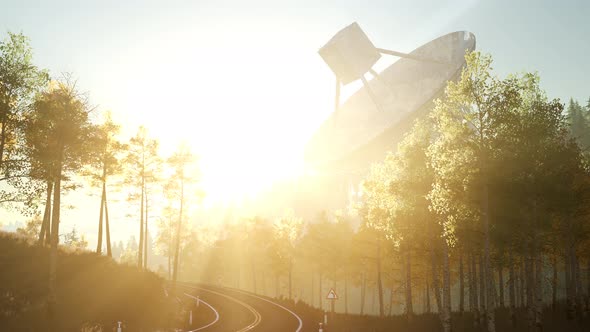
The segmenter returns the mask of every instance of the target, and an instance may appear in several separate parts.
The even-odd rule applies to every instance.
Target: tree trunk
[[[170,280],[172,279],[171,274],[171,259],[172,261],[171,257],[172,257],[171,253],[171,249],[169,249],[168,260],[167,258],[168,262],[168,279]]]
[[[405,270],[406,274],[405,293],[406,311],[406,316],[408,321],[411,321],[413,317],[412,292],[412,286],[411,263],[411,254],[410,250],[406,246],[406,266]]]
[[[378,240],[377,251],[377,260],[376,258],[377,264],[377,287],[379,303],[379,315],[380,317],[384,317],[384,311],[383,294],[383,290],[381,276],[381,246],[379,241]]]
[[[443,332],[451,332],[451,307],[450,272],[450,268],[448,246],[446,240],[443,240],[443,309],[441,317],[441,321],[443,328]]]
[[[440,284],[438,268],[437,258],[433,248],[431,248],[432,271],[433,285],[433,290],[434,292],[437,311],[438,314],[442,313],[442,305],[443,307],[441,296]]]
[[[311,276],[311,306],[313,307],[315,299],[314,294],[314,276],[313,269],[310,274]]]
[[[477,271],[476,258],[472,252],[471,257],[470,267],[472,271],[472,288],[473,294],[472,298],[473,302],[472,303],[472,307],[474,315],[474,325],[478,326],[481,325],[481,313],[479,309],[479,302],[478,279],[478,275]]]
[[[482,315],[482,323],[487,325],[486,299],[488,296],[486,289],[485,275],[484,260],[480,254],[479,259],[479,278],[480,276],[479,285],[480,286],[479,293],[479,303],[480,315]]]
[[[534,274],[533,264],[533,260],[530,253],[527,256],[525,263],[526,285],[526,293],[528,320],[529,330],[533,331],[535,321],[534,300],[534,279],[533,272]]]
[[[557,307],[557,282],[558,278],[557,263],[557,256],[555,252],[553,256],[552,254],[552,264],[553,272],[551,284],[552,284],[552,311],[555,312]]]
[[[254,262],[251,262],[252,277],[253,285],[253,293],[256,294],[257,294],[257,287],[256,268]]]
[[[319,303],[319,307],[322,311],[324,308],[323,309],[322,296],[322,271],[320,267],[319,278],[319,289],[318,293]]]
[[[513,253],[511,248],[509,255],[509,300],[510,318],[513,328],[516,323],[515,308],[515,273],[514,268]]]
[[[474,313],[474,317],[475,319],[475,311],[476,305],[473,304],[477,302],[474,299],[475,295],[473,270],[472,265],[472,261],[471,254],[468,254],[466,264],[467,262],[467,273],[468,291],[469,297],[468,295],[469,304],[468,308],[469,312],[470,312]]]
[[[484,231],[484,279],[487,290],[486,297],[487,302],[486,309],[487,332],[495,332],[495,309],[494,298],[495,300],[494,292],[495,288],[491,265],[490,254],[490,222],[489,199],[489,190],[487,182],[484,182],[482,196],[482,216]]]
[[[587,262],[587,283],[586,302],[586,310],[589,311],[590,311],[590,258]]]
[[[501,265],[498,269],[498,273],[499,291],[499,305],[502,309],[505,305],[504,300],[504,281],[503,268]]]
[[[292,298],[292,277],[293,263],[291,258],[289,261],[289,270],[288,274],[289,280],[289,300],[293,299]]]
[[[514,259],[514,272],[515,276],[514,283],[514,291],[516,295],[515,304],[516,304],[515,308],[520,308],[521,304],[520,298],[521,296],[522,290],[520,286],[521,275],[520,268],[520,263],[518,259]]]
[[[6,109],[1,112],[2,114],[0,122],[1,127],[0,138],[0,169],[4,164],[4,153],[5,147],[8,128],[8,119],[9,107],[10,106],[6,105]]]
[[[394,284],[393,280],[391,286],[390,290],[390,294],[388,316],[392,316],[393,312],[393,308],[394,290]]]
[[[143,255],[144,227],[144,204],[145,179],[144,170],[142,170],[142,177],[141,192],[140,215],[140,235],[138,253],[138,266],[141,270],[142,267],[143,259]],[[176,267],[176,261],[175,263],[175,269]],[[175,286],[175,282],[173,286],[174,288]],[[175,272],[174,270],[173,275]]]
[[[172,220],[169,220],[169,224],[170,226],[168,230],[169,238],[168,251],[167,249],[168,259],[168,279],[172,281],[172,270],[171,266],[173,245],[173,237],[172,224]]]
[[[56,296],[57,266],[58,253],[59,235],[60,211],[62,164],[63,152],[63,148],[62,147],[56,166],[56,176],[54,184],[53,197],[52,221],[50,235],[51,233],[50,249],[49,272],[48,299],[47,304],[49,327],[49,331],[56,332],[58,331],[56,317],[56,306],[57,300]]]
[[[331,314],[330,318],[333,319],[335,310],[335,300],[331,300],[329,301],[331,309]],[[336,284],[337,286],[336,280],[334,280],[332,289],[336,290],[337,288]]]
[[[520,294],[520,306],[521,308],[526,306],[526,300],[525,302],[526,292],[526,258],[524,255],[521,260],[523,261],[519,264],[519,268],[520,274],[519,273],[520,288],[519,286]]]
[[[361,294],[360,313],[361,317],[364,313],[364,311],[366,292],[366,277],[364,272],[361,272],[361,279],[362,277],[361,284]]]
[[[535,330],[538,332],[543,332],[542,320],[543,298],[543,280],[544,280],[542,272],[543,268],[542,255],[538,241],[535,246],[535,251],[534,255],[535,259],[535,319]]]
[[[46,199],[44,212],[42,224],[41,229],[39,234],[38,243],[40,245],[45,245],[50,243],[51,213],[51,201],[52,187],[53,185],[51,181],[47,181],[46,195]]]
[[[102,187],[100,206],[99,219],[98,236],[96,253],[101,255],[102,249],[103,226],[104,211],[105,193],[105,191],[106,191],[104,182],[103,180]]]
[[[348,314],[348,277],[346,273],[344,275],[344,308],[345,314]]]
[[[371,313],[374,314],[376,313],[375,305],[376,301],[376,294],[377,290],[375,286],[374,288],[371,288],[372,301],[371,302]]]
[[[106,236],[107,256],[112,258],[112,252],[110,234],[110,226],[109,221],[108,206],[107,201],[108,203],[106,191],[105,189],[104,207],[105,209],[105,216]]]
[[[464,274],[463,259],[463,255],[461,251],[459,254],[459,314],[463,316],[464,310],[464,299],[465,295]]]
[[[498,290],[496,286],[495,274],[492,266],[490,269],[490,277],[492,280],[491,284],[492,292],[493,296],[492,297],[494,308],[497,308],[498,306],[498,298],[499,300]]]
[[[179,258],[180,245],[181,237],[181,228],[183,215],[184,195],[184,178],[182,173],[180,180],[180,205],[178,222],[177,227],[176,241],[174,258],[173,281],[173,289],[176,290],[176,283],[179,271],[178,272]]]
[[[574,286],[576,291],[574,292],[577,312],[579,318],[583,317],[582,294],[583,294],[579,261],[574,250],[573,257],[573,265],[575,273],[575,279],[574,277],[575,282]]]
[[[147,186],[145,189],[145,218],[144,223],[145,221],[144,240],[143,261],[143,265],[145,269],[148,269],[148,239],[149,235],[148,234],[148,195]]]
[[[567,319],[572,320],[575,316],[575,303],[573,297],[573,286],[572,288],[573,283],[571,263],[572,262],[571,253],[572,253],[571,246],[571,242],[569,242],[565,251],[565,256],[564,260],[565,264],[565,272],[566,294],[566,309]]]
[[[430,288],[427,280],[426,282],[426,313],[431,313],[430,293],[429,288]]]

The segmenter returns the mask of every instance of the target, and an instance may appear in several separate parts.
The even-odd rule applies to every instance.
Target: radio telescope
[[[371,163],[383,160],[386,152],[393,149],[418,116],[427,112],[432,108],[433,101],[443,93],[448,81],[456,79],[465,65],[465,53],[475,49],[475,35],[466,31],[453,32],[437,38],[421,46],[408,54],[375,47],[356,22],[340,31],[319,50],[320,55],[336,76],[336,91],[335,110],[316,132],[306,146],[305,153],[306,162],[319,171],[323,170],[332,175],[340,173],[366,173]],[[347,84],[360,79],[364,85],[340,106],[339,93],[341,84]],[[397,61],[380,73],[376,73],[372,67],[383,54],[400,57]],[[365,77],[368,72],[374,77],[368,81]]]
[[[315,217],[318,211],[343,209],[349,203],[358,199],[358,185],[367,174],[372,163],[383,161],[387,152],[395,150],[397,144],[411,127],[415,119],[426,114],[433,108],[434,100],[443,94],[448,81],[457,80],[465,64],[465,53],[475,49],[476,40],[472,33],[465,31],[452,32],[437,38],[408,53],[398,52],[375,47],[357,24],[353,23],[339,32],[318,51],[320,55],[335,75],[336,85],[335,111],[323,122],[305,146],[305,162],[309,175],[303,178],[292,192],[294,208],[304,215]],[[340,86],[358,80],[362,81],[364,85],[341,104],[339,92]],[[372,68],[379,58],[385,55],[400,57],[397,61],[380,73],[375,72]],[[367,79],[364,74],[373,75]]]

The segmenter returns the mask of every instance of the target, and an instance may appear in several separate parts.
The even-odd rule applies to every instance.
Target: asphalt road
[[[186,327],[186,331],[197,331],[210,332],[214,331],[223,332],[303,332],[303,322],[297,314],[267,298],[239,290],[202,285],[184,284],[178,285],[184,292],[184,303],[191,303],[188,307],[193,308],[193,324]],[[196,307],[196,297],[200,299],[200,305]]]

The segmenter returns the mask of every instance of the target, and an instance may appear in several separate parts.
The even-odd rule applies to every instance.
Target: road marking
[[[217,310],[215,308],[205,301],[201,299],[199,299],[199,301],[207,306],[214,312],[216,317],[214,321],[206,325],[196,329],[188,331],[189,332],[193,332],[201,330],[213,325],[214,324],[219,320],[219,314]],[[194,299],[196,299],[198,298],[187,293],[184,293],[185,295]]]
[[[196,286],[181,285],[184,287],[195,289],[199,289],[208,292],[224,297],[239,304],[243,306],[251,312],[255,317],[253,322],[244,328],[235,332],[245,332],[249,331],[259,325],[262,319],[261,315],[252,307],[246,303],[242,301],[228,295],[221,293],[208,289]]]
[[[253,297],[260,299],[279,307],[287,311],[291,314],[299,321],[299,325],[295,332],[300,332],[302,328],[302,320],[299,316],[289,309],[279,304],[264,298],[239,290],[234,289],[230,289],[228,290],[234,291]]]

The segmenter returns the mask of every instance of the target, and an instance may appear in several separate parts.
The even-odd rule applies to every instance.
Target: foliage
[[[27,221],[24,227],[17,228],[16,233],[16,234],[25,238],[28,240],[33,241],[37,239],[41,227],[42,219],[38,216],[36,216]]]
[[[84,250],[88,247],[88,243],[85,238],[85,236],[83,233],[80,237],[75,227],[73,227],[71,231],[71,232],[64,234],[64,246],[71,248],[75,250]]]

